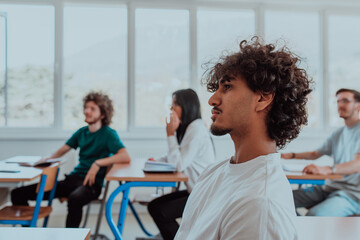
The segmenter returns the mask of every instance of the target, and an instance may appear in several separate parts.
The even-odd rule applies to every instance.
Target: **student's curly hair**
[[[84,110],[85,108],[86,103],[92,101],[98,106],[99,106],[101,113],[104,117],[102,120],[102,124],[103,126],[107,126],[111,124],[112,119],[114,111],[112,100],[107,96],[109,95],[104,94],[101,92],[90,92],[90,93],[86,95],[83,99],[83,106]]]
[[[267,115],[266,122],[269,137],[276,141],[277,147],[281,149],[289,142],[297,137],[301,129],[302,125],[307,124],[307,112],[306,110],[307,96],[311,91],[310,85],[312,81],[307,75],[306,71],[298,67],[300,61],[299,57],[294,54],[285,46],[280,49],[275,50],[275,45],[271,44],[264,44],[262,40],[255,36],[249,42],[245,40],[240,42],[240,51],[228,56],[224,56],[220,58],[220,62],[211,67],[206,71],[203,81],[207,86],[208,91],[215,92],[219,86],[219,82],[224,75],[236,76],[240,76],[245,79],[248,87],[254,92],[265,94],[275,93],[273,101]]]

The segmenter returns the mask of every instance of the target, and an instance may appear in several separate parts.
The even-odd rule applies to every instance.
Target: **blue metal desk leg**
[[[127,207],[129,202],[129,197],[130,188],[126,188],[123,192],[123,196],[121,204],[120,212],[118,221],[118,225],[117,227],[119,230],[121,235],[123,233],[123,229],[125,221]]]
[[[106,218],[110,228],[114,235],[116,240],[122,240],[121,234],[124,223],[124,221],[120,222],[121,219],[125,220],[126,210],[126,209],[128,202],[129,186],[126,184],[120,186],[110,195],[108,200],[106,204],[106,208],[105,212]],[[121,192],[125,192],[123,194],[123,201],[122,201],[120,213],[118,226],[122,227],[121,228],[121,232],[114,222],[111,215],[111,211],[115,197]]]
[[[140,227],[145,234],[150,237],[153,237],[154,235],[147,231],[135,209],[131,202],[129,202],[129,206],[133,213]]]

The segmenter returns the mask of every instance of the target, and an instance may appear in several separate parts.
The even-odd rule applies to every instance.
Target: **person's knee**
[[[84,202],[83,196],[76,194],[70,194],[68,197],[68,201],[67,199],[68,204],[68,208],[80,208],[84,205],[86,205],[82,202]]]
[[[328,211],[331,209],[326,209],[325,207],[315,206],[311,208],[310,208],[306,214],[306,216],[329,216],[330,212]]]

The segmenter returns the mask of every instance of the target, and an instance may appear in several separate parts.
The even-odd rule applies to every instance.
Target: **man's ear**
[[[359,112],[360,110],[360,102],[355,102],[356,104],[356,108]]]
[[[256,101],[255,111],[258,112],[263,111],[269,106],[270,106],[273,101],[275,94],[276,93],[271,93],[267,94],[263,93],[258,93],[257,102]]]

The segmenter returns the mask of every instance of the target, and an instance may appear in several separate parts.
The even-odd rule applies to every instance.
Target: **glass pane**
[[[280,46],[285,41],[290,50],[300,56],[302,59],[300,66],[305,69],[310,77],[313,77],[314,83],[313,89],[315,88],[309,98],[308,106],[308,127],[319,127],[322,125],[321,118],[322,111],[321,98],[321,91],[322,85],[321,76],[321,56],[320,33],[320,22],[318,13],[314,12],[292,12],[270,11],[265,11],[265,37],[267,42],[273,42],[280,39],[279,44]]]
[[[199,83],[206,67],[206,63],[211,62],[217,62],[220,56],[229,52],[236,51],[239,49],[239,44],[243,39],[247,39],[251,36],[255,34],[255,15],[253,11],[225,10],[215,10],[199,9],[197,13],[197,34],[198,64],[197,62]],[[209,124],[211,124],[211,108],[208,104],[208,100],[211,95],[206,89],[206,86],[201,86],[198,91],[201,103],[203,119]]]
[[[329,23],[329,68],[328,66],[329,74],[329,99],[328,103],[329,111],[329,120],[331,126],[341,126],[344,124],[343,119],[339,118],[337,111],[337,106],[335,96],[336,91],[341,88],[350,88],[360,91],[360,83],[359,79],[360,73],[360,28],[359,30],[360,22],[360,16],[348,16],[334,15],[329,17],[328,25]]]
[[[5,23],[6,25],[5,17],[5,13],[0,12],[0,126],[4,126],[5,124],[5,119],[4,115],[5,109],[5,98],[4,94],[5,76],[5,70],[6,66],[5,59],[5,44],[6,36]]]
[[[169,98],[174,91],[181,88],[187,88],[189,85],[190,67],[189,58],[189,13],[185,10],[168,10],[146,9],[138,9],[136,12],[136,24],[135,28],[136,34],[135,46],[136,51],[135,56],[135,122],[136,126],[143,127],[163,127],[166,112],[171,102]]]
[[[0,5],[1,11],[7,12],[8,24],[8,126],[15,127],[47,127],[52,125],[54,120],[54,35],[54,8],[50,6]]]
[[[65,96],[64,103],[64,128],[74,130],[85,124],[83,114],[83,106],[82,99],[89,91],[101,91],[109,95],[113,102],[115,112],[111,126],[116,129],[125,129],[127,122],[127,11],[125,7],[82,7],[66,6],[64,10],[64,89]]]

